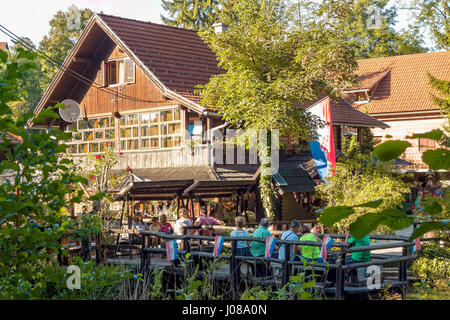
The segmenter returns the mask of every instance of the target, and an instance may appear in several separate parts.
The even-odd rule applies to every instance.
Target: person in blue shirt
[[[250,237],[250,235],[248,231],[243,229],[246,223],[244,217],[240,216],[239,216],[235,218],[236,230],[233,230],[230,234],[231,237],[236,237],[241,238],[246,237]],[[237,241],[236,250],[236,256],[251,256],[250,249],[250,241]]]
[[[290,223],[290,229],[284,232],[283,233],[280,239],[281,240],[294,241],[298,241],[298,237],[297,233],[299,232],[300,224],[301,223],[297,220],[292,220]],[[290,248],[290,260],[294,260],[296,257],[295,255],[300,252],[299,251],[298,247],[295,245],[291,245]],[[285,244],[281,244],[279,248],[278,258],[284,260],[285,258]],[[296,260],[299,260],[298,256]]]

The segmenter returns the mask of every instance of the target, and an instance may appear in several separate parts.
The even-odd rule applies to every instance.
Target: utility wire
[[[87,78],[73,70],[67,67],[64,67],[63,64],[59,63],[50,57],[40,50],[26,42],[4,26],[0,24],[0,31],[10,38],[15,42],[23,45],[27,49],[39,53],[42,57],[44,59],[54,66],[61,70],[66,71],[73,77],[77,80],[89,86],[94,85],[95,88],[121,98],[137,102],[156,103],[161,101],[146,100],[140,99],[127,95],[123,94],[107,88],[103,87],[99,84],[92,80]]]

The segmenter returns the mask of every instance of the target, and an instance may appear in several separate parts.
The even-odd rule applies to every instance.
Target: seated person
[[[245,217],[239,216],[235,218],[236,230],[233,230],[230,234],[231,237],[243,238],[244,237],[250,237],[250,233],[242,228],[246,225],[245,221]],[[250,241],[237,241],[236,248],[236,256],[251,256],[250,249]]]
[[[183,235],[184,233],[184,228],[182,227],[187,227],[192,226],[192,222],[189,218],[189,214],[187,209],[186,208],[182,208],[180,209],[181,217],[175,222],[174,229],[175,234],[179,235]],[[188,233],[189,232],[185,233],[188,234]]]
[[[262,218],[260,222],[260,226],[256,229],[254,231],[252,235],[253,238],[259,238],[266,239],[267,236],[273,237],[268,230],[270,224],[270,220],[267,218]],[[265,257],[265,252],[266,246],[265,242],[259,242],[253,241],[251,244],[251,252],[252,256],[257,257]],[[267,266],[263,263],[256,263],[256,277],[263,277],[267,276]]]
[[[135,217],[133,222],[132,223],[132,228],[133,230],[142,231],[146,229],[146,226],[144,222],[143,223],[143,218],[140,214]]]
[[[156,232],[160,232],[161,230],[159,221],[159,217],[152,217],[152,223],[149,229],[151,231]],[[159,237],[155,236],[151,236],[152,244],[151,242],[151,247],[153,248],[157,248],[159,244]]]
[[[164,233],[169,234],[173,233],[173,229],[171,225],[168,221],[167,215],[163,214],[161,214],[160,217],[160,232]]]
[[[289,225],[290,229],[285,231],[282,235],[280,240],[294,241],[298,241],[298,237],[297,234],[299,230],[300,226],[300,222],[297,220],[292,220]],[[298,260],[300,259],[294,255],[300,251],[297,246],[298,245],[291,245],[290,248],[290,259],[288,260]],[[280,259],[284,260],[285,258],[285,244],[281,244],[279,248],[278,255],[278,259]]]
[[[363,262],[369,262],[371,259],[371,254],[370,250],[367,251],[353,252],[351,257],[346,258],[346,264],[351,264]],[[368,235],[367,235],[360,239],[356,239],[348,233],[344,241],[349,243],[351,247],[361,247],[370,246],[370,239]],[[351,282],[358,283],[357,273],[357,269],[350,269]]]
[[[301,259],[303,259],[307,261],[307,262],[311,262],[318,261],[320,256],[321,247],[319,246],[310,246],[302,245],[300,250],[301,252]],[[309,227],[302,225],[300,229],[300,231],[302,235],[300,239],[298,240],[303,241],[309,241],[322,243],[322,240],[309,229]]]

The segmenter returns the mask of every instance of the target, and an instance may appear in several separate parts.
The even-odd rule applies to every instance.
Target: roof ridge
[[[142,23],[151,24],[157,26],[165,27],[167,28],[171,28],[179,30],[188,31],[194,33],[199,33],[195,30],[194,30],[183,28],[172,26],[167,25],[160,23],[155,23],[155,22],[139,20],[130,18],[113,15],[102,13],[94,13],[97,15],[101,18],[102,16],[115,18],[119,19],[132,21]]]
[[[439,51],[426,52],[407,54],[395,55],[379,57],[375,57],[362,59],[358,59],[356,60],[357,62],[362,61],[372,60],[381,59],[398,58],[403,57],[407,57],[423,55],[440,54],[446,53],[450,53],[450,50],[443,50]]]

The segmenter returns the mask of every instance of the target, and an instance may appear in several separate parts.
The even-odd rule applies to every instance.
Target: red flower
[[[95,178],[92,174],[90,177],[90,180],[94,180]]]
[[[414,204],[413,206],[412,204],[411,209],[414,210],[415,208]]]
[[[121,153],[120,151],[119,155],[123,155],[122,151]]]
[[[109,142],[105,142],[107,143],[104,145],[109,146]]]

